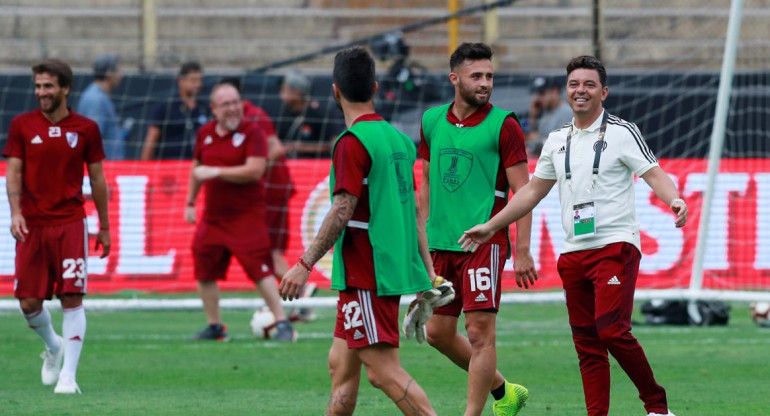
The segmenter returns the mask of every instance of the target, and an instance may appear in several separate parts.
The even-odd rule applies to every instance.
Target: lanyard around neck
[[[603,142],[606,131],[608,119],[608,113],[605,109],[599,132],[598,141],[594,146],[595,152],[592,174],[594,184],[595,184],[599,171],[599,164],[604,144]],[[570,165],[570,158],[571,138],[574,125],[570,125],[570,128],[566,140],[565,168],[566,180],[570,182],[572,175]]]

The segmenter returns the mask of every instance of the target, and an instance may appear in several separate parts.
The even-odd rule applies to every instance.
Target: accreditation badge
[[[573,205],[574,216],[573,223],[573,235],[576,240],[583,239],[594,236],[596,232],[595,214],[596,214],[595,206],[593,201],[589,201]]]

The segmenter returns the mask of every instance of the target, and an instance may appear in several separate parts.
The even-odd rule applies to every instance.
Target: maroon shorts
[[[454,300],[449,304],[443,307],[435,309],[433,313],[441,315],[458,316],[464,311],[485,310],[498,311],[501,296],[500,285],[500,276],[503,270],[507,256],[507,251],[501,251],[500,244],[483,244],[474,252],[433,251],[432,255],[435,273],[452,282],[456,295]]]
[[[346,340],[349,348],[362,348],[381,343],[386,343],[396,347],[399,347],[399,308],[400,296],[377,296],[373,290],[350,288],[339,292],[336,322],[334,337]]]
[[[288,202],[283,205],[267,205],[266,210],[265,221],[267,225],[269,236],[273,250],[277,250],[283,253],[285,252],[288,244],[289,229],[288,222]]]
[[[566,253],[560,255],[557,264],[557,268],[564,287],[570,323],[575,335],[596,337],[598,332],[610,331],[614,334],[622,334],[631,330],[631,318],[633,310],[635,288],[641,256],[639,250],[632,244],[625,242],[617,242],[600,248]]]
[[[266,239],[266,233],[255,233],[252,224],[229,222],[214,222],[201,221],[197,228],[192,247],[194,261],[195,279],[200,280],[224,280],[229,267],[231,257],[235,256],[250,279],[256,282],[273,274],[273,263],[269,243]]]
[[[49,226],[30,226],[25,242],[17,242],[15,264],[15,287],[14,296],[20,299],[25,298],[52,299],[53,294],[60,296],[64,294],[85,294],[87,282],[88,233],[85,219],[68,223]]]

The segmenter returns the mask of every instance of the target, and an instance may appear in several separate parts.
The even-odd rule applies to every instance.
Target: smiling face
[[[211,95],[211,109],[220,127],[230,131],[237,130],[243,116],[243,108],[241,99],[237,90],[231,85],[224,84],[216,87]]]
[[[568,75],[566,89],[568,102],[574,113],[576,121],[592,122],[601,114],[603,101],[606,99],[609,89],[601,84],[599,74],[595,69],[577,68]]]
[[[55,112],[62,106],[66,106],[66,98],[70,89],[69,87],[63,88],[59,85],[57,77],[48,73],[34,74],[35,96],[39,103],[40,109],[47,114],[51,114]]]
[[[466,60],[455,69],[450,75],[450,81],[456,86],[456,93],[455,100],[461,99],[469,106],[477,108],[487,104],[491,96],[493,84],[494,71],[490,60],[482,59],[484,60]]]

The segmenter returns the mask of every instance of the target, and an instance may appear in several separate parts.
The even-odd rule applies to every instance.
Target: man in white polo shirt
[[[567,99],[573,111],[572,123],[561,129],[551,132],[544,146],[532,180],[517,192],[504,209],[486,223],[469,229],[460,240],[466,250],[473,250],[491,237],[493,233],[530,212],[558,182],[563,227],[566,233],[564,248],[556,265],[564,287],[573,339],[579,359],[588,416],[606,416],[609,410],[610,376],[608,352],[612,354],[637,388],[649,416],[674,416],[668,409],[665,390],[656,382],[643,350],[630,331],[635,287],[641,256],[639,225],[635,210],[634,175],[641,177],[670,208],[676,216],[675,227],[683,227],[687,219],[687,208],[669,177],[660,167],[635,124],[623,120],[606,112],[602,105],[608,94],[606,70],[599,60],[590,56],[578,56],[567,64]]]

